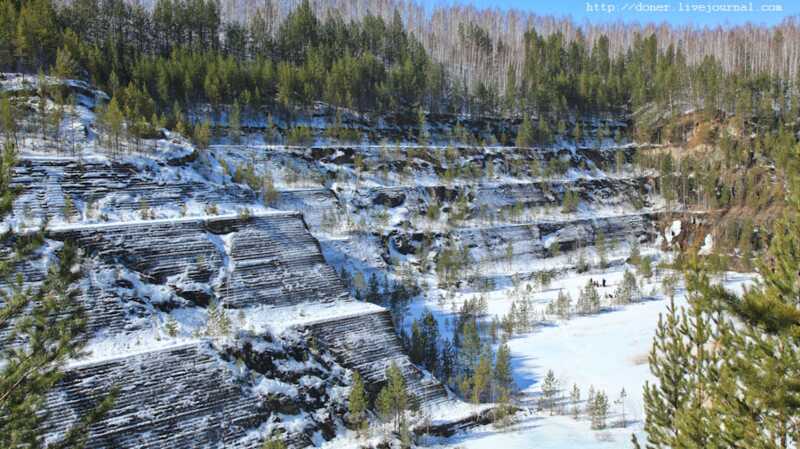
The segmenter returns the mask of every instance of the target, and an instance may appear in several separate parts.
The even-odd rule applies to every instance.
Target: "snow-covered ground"
[[[648,365],[648,357],[659,316],[666,311],[668,301],[659,291],[660,278],[656,276],[643,284],[642,292],[648,297],[641,302],[623,306],[608,306],[599,314],[542,322],[531,332],[512,337],[508,342],[512,356],[512,367],[518,394],[515,401],[524,409],[514,424],[506,428],[497,428],[491,425],[480,427],[447,439],[434,439],[424,442],[431,447],[458,447],[479,449],[518,448],[564,449],[575,448],[605,449],[630,447],[631,434],[636,433],[640,441],[644,440],[642,390],[645,382],[652,379]],[[600,282],[605,278],[607,287],[598,287],[601,297],[614,291],[627,267],[622,266],[583,274],[568,273],[543,290],[533,293],[533,305],[539,314],[562,288],[575,300],[589,279]],[[536,402],[541,393],[542,381],[549,369],[556,375],[566,403],[564,415],[554,415],[547,411],[537,411]],[[583,412],[589,387],[607,394],[611,405],[607,429],[596,431],[591,429],[589,419]],[[445,335],[452,335],[446,323],[452,314],[452,303],[441,305],[421,301],[412,305],[411,312],[420,315],[426,308],[435,314]],[[500,317],[508,312],[514,296],[512,287],[490,293],[488,297],[488,314]],[[733,292],[741,293],[743,288],[754,281],[754,275],[728,273],[723,284]],[[576,420],[572,416],[573,405],[568,400],[573,384],[581,389],[580,417]],[[620,427],[622,404],[616,403],[623,387],[627,394],[624,404],[626,427]],[[685,290],[678,288],[675,299],[677,306],[686,305]],[[456,295],[455,304],[472,295]]]

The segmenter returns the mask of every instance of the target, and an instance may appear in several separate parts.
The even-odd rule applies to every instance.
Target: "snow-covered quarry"
[[[432,447],[457,447],[486,449],[503,447],[511,449],[535,447],[546,449],[577,448],[607,449],[630,447],[631,434],[636,434],[642,442],[644,417],[642,390],[646,381],[653,381],[648,364],[648,358],[659,316],[666,311],[669,299],[658,293],[637,303],[624,306],[611,306],[597,315],[579,316],[566,320],[554,320],[509,341],[515,381],[519,391],[518,401],[531,407],[527,412],[519,414],[517,421],[508,427],[483,426],[449,439],[432,438],[426,441]],[[598,289],[602,295],[611,294],[622,280],[623,267],[571,276],[554,281],[547,290],[536,296],[537,313],[544,312],[547,303],[555,301],[560,290],[576,298],[589,279],[605,279],[608,287]],[[585,412],[587,405],[586,397],[590,388],[606,392],[612,401],[608,429],[592,430],[590,419]],[[560,409],[557,413],[537,410],[537,402],[542,396],[542,384],[549,369],[553,371],[558,381]],[[501,316],[509,312],[513,295],[506,290],[490,294],[489,313]],[[731,291],[739,293],[754,281],[753,277],[730,272],[720,281]],[[641,285],[645,292],[660,291],[659,279],[655,277]],[[675,305],[686,305],[685,292],[680,286],[675,292]],[[582,397],[576,404],[569,397],[574,385],[579,387]],[[450,313],[449,307],[442,309],[433,304],[425,305],[436,313],[446,315]],[[624,389],[627,397],[620,399],[620,393]],[[578,418],[573,410],[578,406]],[[625,426],[621,425],[625,412]]]
[[[360,437],[346,425],[347,399],[354,371],[359,373],[373,396],[386,382],[385,369],[393,362],[400,367],[413,407],[412,423],[421,446],[483,448],[627,448],[631,433],[643,432],[642,386],[649,378],[647,358],[658,318],[669,302],[660,291],[665,270],[640,275],[636,299],[621,305],[618,292],[627,271],[640,271],[629,257],[635,250],[654,265],[671,257],[671,251],[702,218],[669,213],[657,193],[658,177],[633,168],[634,145],[607,137],[609,131],[626,125],[616,120],[585,120],[586,142],[561,136],[544,148],[450,145],[443,136],[452,124],[432,128],[433,144],[339,145],[319,137],[316,145],[300,147],[264,143],[258,119],[249,120],[248,144],[231,142],[221,122],[218,138],[204,151],[171,132],[114,158],[104,149],[94,123],[93,107],[107,96],[73,82],[80,101],[61,127],[80,131],[70,155],[32,132],[23,136],[13,184],[20,191],[1,227],[25,236],[45,225],[43,246],[16,265],[26,285],[36,288],[68,244],[80,248],[82,277],[76,286],[91,332],[85,358],[71,362],[66,376],[49,398],[48,438],[55,438],[113,389],[119,391],[113,410],[91,429],[87,447],[260,447],[267,438],[278,436],[291,447],[354,447],[377,444],[389,431],[373,420],[373,430]],[[405,348],[414,320],[432,312],[443,344],[452,341],[461,306],[479,297],[485,306],[478,319],[485,342],[494,349],[507,337],[515,386],[511,401],[520,411],[504,426],[487,423],[492,404],[467,404],[450,388],[455,382],[412,362]],[[607,427],[593,431],[583,409],[589,388],[608,394],[611,404]],[[600,296],[591,314],[575,305],[555,310],[560,296],[576,301],[589,283]],[[525,302],[525,325],[509,332],[488,331]],[[557,406],[541,407],[542,385],[549,370],[557,377]],[[24,91],[25,82],[9,76],[2,85],[5,90]],[[753,279],[733,274],[724,281],[734,290]],[[569,399],[574,384],[582,391],[580,401]],[[710,251],[714,238],[703,235],[703,249]],[[680,286],[674,295],[677,305],[684,301]],[[386,136],[408,134],[394,128]]]

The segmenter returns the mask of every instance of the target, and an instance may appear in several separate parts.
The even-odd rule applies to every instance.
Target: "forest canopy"
[[[157,0],[150,9],[122,0],[76,0],[61,4],[52,0],[4,1],[0,1],[0,65],[4,70],[55,73],[61,76],[84,78],[115,95],[142,96],[140,112],[149,120],[151,112],[168,112],[204,101],[215,108],[236,102],[246,111],[283,110],[308,107],[317,101],[370,113],[427,111],[511,116],[538,112],[556,116],[568,113],[629,112],[654,103],[675,113],[688,107],[733,113],[763,108],[780,116],[797,110],[796,99],[789,94],[797,88],[788,71],[781,77],[770,71],[730,68],[711,55],[697,62],[680,45],[660,43],[655,33],[634,35],[626,51],[604,34],[578,32],[568,36],[560,31],[545,33],[529,27],[523,37],[524,56],[495,81],[468,76],[446,57],[432,55],[408,27],[397,9],[390,20],[368,13],[352,20],[330,11],[321,18],[307,0],[302,1],[277,24],[271,7],[258,8],[245,20],[223,20],[220,3],[215,0]],[[492,55],[508,44],[493,42],[489,31],[472,21],[459,24],[457,35],[462,48]]]

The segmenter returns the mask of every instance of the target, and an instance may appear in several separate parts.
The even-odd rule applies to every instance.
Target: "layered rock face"
[[[429,276],[448,250],[458,250],[466,270],[487,278],[526,278],[541,270],[570,270],[581,260],[597,261],[604,258],[611,264],[621,263],[631,247],[654,242],[663,208],[656,175],[635,167],[636,146],[599,137],[601,128],[621,127],[620,123],[583,123],[589,134],[585,144],[562,139],[547,147],[525,148],[495,146],[421,145],[346,146],[336,145],[302,148],[218,145],[211,149],[217,158],[234,163],[251,160],[259,161],[252,168],[258,173],[271,174],[281,195],[298,191],[296,178],[304,179],[302,192],[329,190],[329,196],[318,194],[312,208],[319,219],[308,222],[312,233],[320,239],[326,259],[340,270],[397,278],[410,266],[421,277]],[[288,210],[304,207],[303,200],[274,202],[273,207]],[[308,180],[318,183],[312,189]]]
[[[146,221],[129,223],[59,228],[49,232],[53,239],[74,241],[94,260],[109,266],[121,266],[138,274],[147,282],[169,286],[183,299],[205,305],[213,298],[230,308],[241,308],[255,305],[288,306],[304,302],[325,302],[348,299],[340,280],[321,256],[317,241],[310,235],[299,213],[275,213],[256,217],[217,217]]]
[[[4,226],[23,234],[47,223],[42,247],[15,264],[27,287],[37,288],[68,241],[81,250],[81,277],[74,287],[87,314],[89,358],[71,363],[63,380],[47,399],[51,412],[44,438],[54,440],[111,391],[119,391],[114,407],[88,434],[88,447],[258,447],[269,437],[281,438],[292,448],[316,445],[336,437],[343,425],[352,370],[360,373],[373,396],[386,383],[385,369],[393,362],[401,369],[413,405],[424,413],[442,409],[461,428],[472,420],[452,411],[464,408],[433,375],[410,363],[398,334],[406,325],[401,306],[392,314],[382,307],[353,299],[366,289],[342,278],[374,275],[397,284],[411,280],[418,301],[445,289],[476,291],[471,279],[524,278],[542,270],[567,271],[576,266],[576,256],[605,257],[617,264],[631,245],[654,241],[661,206],[656,178],[633,167],[635,147],[602,137],[599,129],[618,129],[623,123],[593,121],[581,125],[597,145],[560,138],[545,147],[434,145],[332,145],[305,147],[274,145],[215,145],[201,152],[176,136],[154,142],[149,153],[110,158],[89,138],[86,154],[79,157],[53,157],[53,150],[23,151],[12,184],[20,193]],[[451,132],[453,118],[441,117],[430,126],[436,138]],[[455,282],[440,282],[447,261],[460,267]],[[381,128],[380,136],[400,138],[404,129]],[[13,238],[0,249],[0,258],[11,258]],[[380,292],[393,306],[413,298],[390,298],[387,290]],[[491,128],[502,129],[507,125],[497,120]],[[449,425],[434,419],[437,430]]]
[[[438,405],[449,400],[444,387],[434,378],[422,372],[409,362],[408,358],[403,355],[403,348],[396,334],[382,330],[394,328],[388,310],[375,313],[327,320],[309,325],[309,331],[325,348],[335,354],[344,366],[359,371],[372,392],[377,393],[378,389],[384,382],[384,367],[393,362],[401,369],[407,385],[408,391],[416,405],[421,407]]]
[[[127,219],[140,218],[144,209],[170,208],[177,212],[181,206],[190,203],[220,207],[244,204],[254,201],[253,192],[233,184],[225,186],[201,182],[196,174],[177,169],[168,171],[169,159],[137,164],[94,159],[35,157],[22,159],[16,168],[12,185],[24,191],[14,203],[14,215],[32,221],[43,218],[79,222],[119,221],[120,217]]]
[[[45,249],[19,263],[27,286],[36,287],[66,241],[80,248],[83,275],[77,286],[93,338],[89,345],[90,359],[71,364],[64,379],[50,396],[46,438],[53,440],[115,388],[119,392],[112,410],[91,430],[87,447],[259,447],[268,436],[278,436],[292,447],[303,447],[336,436],[336,428],[341,425],[350,370],[362,372],[370,391],[377,391],[385,381],[385,370],[392,361],[402,368],[413,401],[423,407],[449,400],[442,384],[409,363],[386,310],[352,300],[333,268],[324,260],[318,241],[311,235],[301,212],[274,212],[220,216],[144,219],[91,223],[82,222],[89,203],[101,201],[111,217],[126,217],[121,211],[135,211],[144,202],[157,214],[169,215],[172,203],[211,199],[235,203],[248,197],[244,186],[161,182],[161,170],[120,163],[87,163],[61,158],[23,158],[15,183],[23,190],[14,207],[19,216],[45,217],[58,223],[45,231]],[[281,192],[278,202],[329,205],[336,197],[328,191]],[[205,337],[204,322],[212,318],[206,312],[211,305],[225,311],[231,328],[227,336]],[[178,331],[171,336],[165,329],[169,320],[178,322]],[[67,195],[75,209],[63,206]]]
[[[223,444],[228,447],[257,447],[257,441],[247,442],[247,431],[270,417],[270,410],[256,397],[248,392],[219,359],[218,355],[207,344],[197,343],[162,350],[130,355],[74,367],[69,370],[56,391],[51,394],[49,405],[52,417],[47,423],[52,433],[57,433],[87,414],[113,389],[118,389],[116,404],[100,423],[91,428],[87,448],[115,447],[206,447]]]

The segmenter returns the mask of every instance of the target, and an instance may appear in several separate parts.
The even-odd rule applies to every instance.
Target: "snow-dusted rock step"
[[[46,433],[52,437],[74,423],[78,416],[83,416],[114,388],[118,388],[118,396],[113,407],[105,417],[91,428],[86,448],[152,448],[175,447],[258,447],[258,441],[247,439],[247,431],[265,421],[270,412],[239,383],[226,364],[204,342],[79,366],[70,369],[58,386],[48,397],[49,418],[46,425]]]
[[[640,207],[649,206],[647,196],[650,191],[649,177],[632,177],[630,178],[584,178],[572,181],[556,182],[543,182],[511,184],[506,184],[496,187],[479,187],[475,194],[479,204],[488,207],[508,207],[518,205],[528,208],[546,206],[561,206],[566,192],[571,191],[577,193],[581,202],[591,208],[600,208],[627,207],[632,209],[634,200],[642,200]]]
[[[223,298],[226,304],[239,305],[264,304],[286,305],[304,302],[324,302],[347,299],[348,295],[335,271],[324,260],[318,243],[309,232],[299,213],[266,216],[247,223],[239,221],[232,222],[240,227],[231,240],[229,254],[233,270],[231,275],[223,278],[223,282],[216,290],[218,295]]]
[[[281,210],[302,212],[305,220],[312,229],[319,229],[324,221],[326,214],[335,214],[340,212],[340,204],[336,195],[332,190],[320,188],[318,189],[298,189],[282,190],[277,193],[277,198],[269,204],[270,207]]]
[[[470,254],[474,262],[493,262],[508,259],[508,248],[511,244],[513,257],[531,257],[540,258],[547,257],[549,249],[557,242],[561,251],[566,251],[594,246],[600,233],[604,235],[607,243],[613,243],[634,240],[642,242],[655,238],[654,216],[650,214],[632,214],[565,221],[544,221],[527,224],[455,229],[449,233],[460,244],[469,248]],[[409,233],[397,231],[388,237],[388,246],[402,254],[413,254],[426,236],[421,232]]]
[[[408,161],[407,155],[413,152],[416,161],[411,168],[429,168],[433,166],[439,168],[447,150],[454,150],[459,163],[493,163],[499,168],[505,161],[518,160],[547,162],[554,158],[561,159],[571,167],[578,167],[582,162],[608,165],[616,162],[616,152],[622,152],[629,163],[632,159],[636,148],[632,145],[618,145],[606,141],[607,145],[602,148],[580,146],[576,148],[556,145],[546,148],[535,147],[527,148],[508,146],[483,146],[443,145],[430,146],[408,145],[369,145],[365,146],[337,145],[303,148],[279,148],[279,151],[271,151],[266,157],[282,158],[288,155],[294,158],[340,165],[354,163],[356,153],[366,159],[368,171],[381,168],[369,162],[383,162],[387,155],[393,159],[390,163],[394,168],[401,167]]]
[[[59,227],[49,231],[49,237],[59,240],[73,240],[95,264],[117,270],[126,270],[138,278],[137,282],[169,287],[180,297],[203,306],[214,296],[228,307],[243,307],[253,305],[285,306],[305,302],[325,302],[345,298],[347,294],[334,270],[325,263],[317,241],[310,235],[300,213],[269,213],[248,218],[234,216],[144,221],[112,224]],[[137,286],[129,277],[122,276],[115,286],[135,290]]]
[[[171,179],[176,174],[168,172],[167,163],[139,166],[129,163],[94,160],[81,161],[74,158],[40,157],[21,158],[15,170],[12,186],[23,189],[13,206],[14,215],[28,221],[46,218],[50,219],[57,218],[66,221],[103,221],[103,216],[124,213],[135,213],[145,207],[179,209],[180,205],[191,201],[198,204],[228,205],[253,203],[256,199],[253,192],[234,184],[220,185],[204,183],[190,178]],[[74,206],[72,210],[64,209],[68,196]],[[80,216],[91,203],[93,211],[87,213],[93,216]]]
[[[343,318],[337,318],[318,322],[306,326],[321,347],[332,352],[337,358],[340,364],[348,368],[357,370],[363,377],[368,389],[375,394],[385,383],[385,369],[394,361],[402,370],[407,386],[407,391],[421,407],[432,407],[448,400],[447,392],[440,382],[431,376],[424,373],[412,364],[405,354],[399,338],[395,333],[390,313],[386,310]]]
[[[537,148],[465,146],[431,146],[361,145],[357,146],[339,145],[316,147],[287,147],[279,145],[267,148],[242,146],[215,146],[214,150],[218,157],[230,157],[233,163],[256,160],[256,172],[262,163],[274,168],[289,167],[303,176],[311,176],[318,182],[335,180],[343,173],[345,182],[351,182],[357,160],[361,160],[361,178],[368,183],[377,183],[381,185],[406,185],[410,183],[428,185],[441,184],[447,170],[458,166],[461,175],[459,179],[465,180],[466,168],[481,176],[490,172],[489,165],[497,176],[512,176],[518,179],[529,179],[540,176],[543,170],[554,160],[558,160],[561,167],[568,167],[572,170],[568,176],[580,175],[587,177],[606,176],[603,172],[594,169],[607,170],[615,167],[621,154],[626,164],[633,161],[636,148],[632,145],[617,145],[607,140],[601,148],[587,147],[576,148],[571,145]],[[532,165],[538,165],[537,174],[532,172]]]
[[[494,185],[464,186],[454,185],[403,187],[378,187],[358,191],[354,198],[353,205],[359,208],[378,206],[393,208],[402,206],[414,210],[424,208],[433,201],[443,204],[453,204],[463,195],[469,203],[473,215],[477,214],[478,207],[485,207],[490,211],[505,207],[520,206],[527,208],[550,206],[561,206],[566,192],[571,191],[577,193],[581,202],[588,208],[603,208],[626,207],[632,210],[635,199],[641,201],[640,207],[649,206],[647,195],[650,191],[649,177],[605,178],[600,177],[563,181],[543,181]]]

